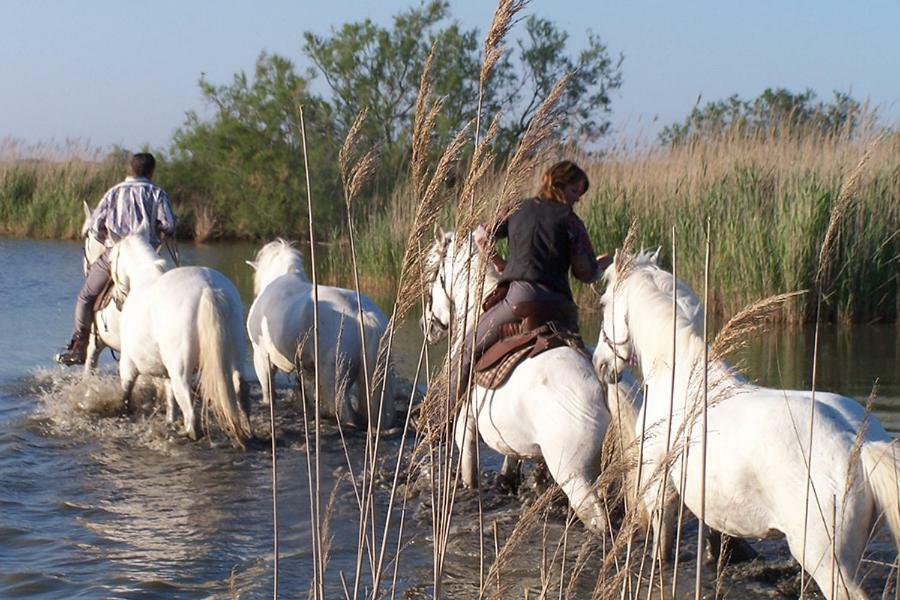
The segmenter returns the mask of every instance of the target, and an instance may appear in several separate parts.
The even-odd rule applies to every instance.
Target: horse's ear
[[[658,264],[658,261],[661,250],[661,246],[658,246],[656,250],[651,254],[650,259],[651,260],[653,264]]]
[[[613,259],[613,264],[617,264],[620,260],[621,256],[621,252],[619,248],[616,248],[614,252]]]
[[[246,264],[250,266],[251,268],[255,270],[257,269],[257,264],[254,262],[249,260],[245,260]]]
[[[86,219],[91,219],[92,215],[92,213],[86,201],[83,201],[82,204]]]
[[[442,227],[439,224],[435,223],[434,230],[435,239],[440,243],[443,243],[446,237],[446,233]]]

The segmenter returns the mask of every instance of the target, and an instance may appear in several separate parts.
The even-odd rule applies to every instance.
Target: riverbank
[[[710,216],[713,235],[713,270],[709,310],[715,315],[729,315],[754,300],[781,292],[813,288],[819,249],[840,189],[865,152],[870,140],[848,140],[838,136],[809,135],[802,137],[724,138],[672,148],[613,148],[600,159],[580,156],[593,185],[577,209],[585,221],[598,252],[615,249],[621,242],[632,219],[639,221],[639,245],[662,248],[662,263],[670,267],[674,226],[678,274],[698,290],[702,288],[706,217]],[[868,159],[847,213],[841,218],[824,315],[826,319],[848,322],[896,321],[900,308],[898,285],[900,266],[900,134],[884,138]],[[121,179],[125,165],[115,155],[97,160],[6,160],[0,164],[0,235],[52,239],[77,239],[83,219],[82,200],[94,207],[106,189]],[[394,288],[416,205],[402,177],[387,197],[361,198],[354,204],[354,226],[363,287],[386,293]],[[262,234],[247,220],[224,221],[202,210],[206,200],[179,192],[191,188],[183,169],[171,168],[162,160],[157,179],[169,192],[180,218],[180,238],[261,240]],[[317,242],[330,242],[318,265],[334,279],[350,281],[346,222],[320,222],[313,214]],[[785,320],[798,322],[812,318],[815,299],[810,295],[786,308]],[[302,223],[284,223],[282,234],[290,238],[306,237]],[[483,187],[486,199],[503,178],[500,171]],[[248,195],[247,203],[266,203],[266,199]],[[577,291],[584,301],[592,292],[583,288]],[[449,210],[444,219],[448,227],[453,219]],[[334,203],[343,202],[336,189]]]

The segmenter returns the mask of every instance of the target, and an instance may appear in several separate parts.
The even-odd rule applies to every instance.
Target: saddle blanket
[[[503,385],[517,365],[528,358],[534,357],[552,348],[567,346],[574,348],[590,359],[581,337],[577,334],[564,330],[558,330],[548,325],[544,325],[537,330],[502,340],[487,350],[476,363],[474,379],[475,383],[481,387],[493,390]]]

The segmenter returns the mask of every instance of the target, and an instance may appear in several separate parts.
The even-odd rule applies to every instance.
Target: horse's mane
[[[423,270],[424,280],[428,286],[433,284],[438,272],[449,252],[451,252],[454,266],[454,279],[465,276],[467,263],[469,263],[469,272],[473,278],[478,274],[483,259],[471,233],[460,236],[458,240],[456,234],[452,231],[443,234],[442,239],[436,239],[429,248],[423,263]],[[494,285],[499,277],[499,273],[489,262],[485,278],[485,291],[489,291]],[[447,282],[452,286],[455,282]],[[470,249],[467,253],[466,248]]]
[[[165,268],[165,260],[159,257],[145,237],[139,234],[131,234],[121,239],[116,245],[120,261],[122,256],[126,256],[136,264],[147,263],[153,264],[157,269],[161,270]]]
[[[676,312],[679,328],[688,327],[695,333],[699,335],[702,329],[704,310],[700,300],[688,285],[680,279],[676,279],[674,287],[672,274],[662,269],[657,263],[656,254],[642,250],[628,261],[628,266],[622,274],[615,268],[609,268],[604,276],[609,289],[621,288],[631,292],[636,292],[635,297],[653,306],[642,315],[643,323],[660,331],[671,330],[672,317],[671,309],[673,292],[677,288]],[[647,323],[648,319],[654,322]]]
[[[282,275],[289,273],[295,273],[308,283],[309,279],[305,271],[301,252],[294,247],[292,243],[281,238],[277,239],[264,245],[257,254],[254,261],[249,264],[255,269],[254,282],[254,292],[257,296],[270,282]]]
[[[455,234],[451,232],[445,234],[439,239],[435,239],[428,249],[424,259],[422,268],[424,281],[427,285],[431,285],[435,280],[449,248],[454,241]]]

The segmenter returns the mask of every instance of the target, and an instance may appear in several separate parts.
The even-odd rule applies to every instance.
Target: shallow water
[[[57,368],[49,357],[69,338],[73,300],[81,282],[79,245],[71,243],[0,240],[0,545],[0,597],[228,597],[234,592],[244,598],[272,595],[271,459],[267,440],[243,453],[207,439],[192,443],[178,435],[150,405],[136,418],[117,417],[118,385],[109,353],[101,360],[102,374],[82,383],[75,370]],[[845,394],[864,402],[877,378],[880,382],[874,412],[889,431],[900,432],[900,337],[893,326],[862,326],[841,330],[823,327],[816,387]],[[305,597],[311,580],[309,497],[302,412],[295,402],[278,402],[280,587],[284,597]],[[747,374],[773,387],[806,388],[811,383],[811,329],[768,333],[742,354]],[[477,499],[474,493],[461,490],[449,541],[445,591],[450,597],[468,598],[477,593],[479,579]],[[398,587],[410,598],[432,594],[431,522],[428,507],[416,499],[407,512]],[[341,595],[338,571],[352,574],[356,558],[356,503],[349,483],[339,485],[330,529],[333,539],[329,565],[328,596]],[[564,531],[564,508],[534,532],[535,540],[513,556],[502,574],[513,598],[540,592],[541,537],[557,540]],[[183,247],[183,261],[217,268],[233,279],[248,303],[251,293],[251,271],[242,261],[252,258],[255,247],[243,244]],[[493,557],[493,532],[488,524],[496,521],[501,542],[517,522],[528,493],[519,498],[490,491],[483,498],[486,556]],[[338,432],[330,427],[321,439],[323,506],[334,483],[348,471]],[[401,371],[411,376],[421,339],[412,321],[398,335]],[[776,589],[769,583],[730,578],[725,587],[730,597],[770,596]],[[567,560],[575,561],[583,542],[596,554],[603,550],[576,523],[567,537]],[[766,542],[757,546],[768,554],[767,569],[789,564],[783,542]],[[255,412],[252,427],[263,438],[267,433],[267,407]],[[348,433],[349,454],[355,459],[363,454],[364,438]],[[483,450],[487,481],[499,464],[499,458]],[[585,315],[587,340],[594,341],[597,324]],[[399,438],[386,440],[385,455],[396,455]],[[579,583],[579,596],[592,588],[592,581]],[[380,497],[377,508],[382,518],[388,507]],[[287,395],[288,380],[280,380],[282,398]],[[678,589],[694,580],[686,573]]]

